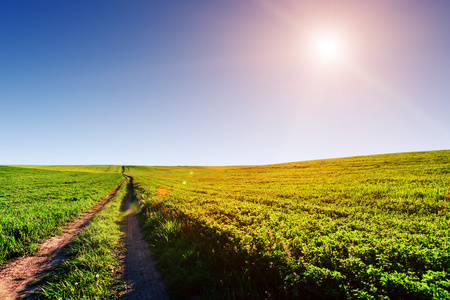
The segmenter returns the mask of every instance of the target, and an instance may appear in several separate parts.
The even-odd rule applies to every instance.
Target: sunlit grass
[[[45,281],[39,298],[43,299],[117,299],[125,289],[123,279],[121,279],[121,261],[120,257],[123,253],[124,248],[123,241],[123,233],[121,230],[121,202],[124,198],[126,194],[126,183],[124,183],[110,202],[104,206],[102,210],[96,215],[86,229],[74,238],[64,260]]]
[[[17,167],[24,168],[43,169],[47,170],[64,171],[87,172],[94,173],[120,173],[122,169],[122,166],[116,165],[17,165]]]
[[[286,298],[301,297],[358,298],[450,298],[450,215],[447,203],[450,178],[450,151],[436,151],[347,158],[262,166],[228,167],[129,167],[125,172],[133,175],[138,196],[145,205],[143,223],[162,272],[170,287],[180,294],[224,295],[228,298],[260,299],[265,297]],[[196,278],[189,284],[172,270]],[[164,198],[156,195],[160,186],[167,186],[168,192]],[[179,226],[165,225],[175,220]],[[171,235],[163,234],[169,226]]]
[[[60,171],[6,166],[0,166],[0,265],[12,258],[32,253],[38,249],[38,243],[60,231],[60,227],[103,198],[123,179],[119,172],[113,173],[95,173]]]

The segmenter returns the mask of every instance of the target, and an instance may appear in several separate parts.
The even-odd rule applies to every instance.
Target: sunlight
[[[327,33],[325,34],[321,34],[314,37],[312,44],[312,53],[317,60],[323,63],[332,63],[340,61],[343,59],[345,53],[344,44],[344,40],[335,34]]]

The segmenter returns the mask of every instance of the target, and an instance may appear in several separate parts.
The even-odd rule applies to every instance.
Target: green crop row
[[[261,166],[225,167],[126,167],[124,172],[134,177],[135,189],[144,206],[142,224],[164,277],[172,290],[180,295],[221,295],[225,298],[256,299],[266,298],[281,299],[301,298],[396,299],[401,298],[432,299],[450,298],[450,212],[449,207],[450,151],[435,151],[346,158]],[[160,197],[156,191],[162,186],[168,187],[168,196]]]
[[[115,173],[96,173],[93,169],[89,172],[61,171],[12,166],[0,166],[0,265],[13,258],[31,253],[37,250],[39,242],[58,232],[60,227],[103,198],[122,180],[119,167]]]

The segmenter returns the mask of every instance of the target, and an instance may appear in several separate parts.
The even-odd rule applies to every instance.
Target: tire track
[[[170,299],[169,295],[166,291],[163,283],[155,267],[155,264],[151,257],[151,251],[149,250],[147,242],[143,238],[139,226],[137,216],[133,213],[129,213],[126,218],[124,231],[126,235],[126,248],[127,252],[125,258],[125,277],[127,285],[127,291],[125,299],[138,299],[142,300],[149,299]],[[130,178],[128,188],[126,199],[126,206],[131,209],[137,205],[132,205],[133,200],[133,178],[128,176]]]
[[[26,295],[30,295],[37,291],[38,287],[28,284],[32,281],[35,281],[40,279],[56,265],[62,261],[65,256],[65,250],[71,239],[82,231],[89,223],[95,214],[100,211],[103,207],[115,194],[125,180],[120,183],[96,206],[86,211],[76,219],[63,227],[63,233],[48,239],[39,245],[39,251],[34,255],[20,258],[7,265],[0,270],[0,299],[17,299]]]

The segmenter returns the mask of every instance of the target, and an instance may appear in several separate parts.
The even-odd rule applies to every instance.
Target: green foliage
[[[36,169],[29,166],[25,168],[8,166],[0,166],[0,265],[12,258],[28,254],[37,250],[38,243],[58,232],[58,228],[106,196],[122,179],[120,172],[112,173],[106,173],[63,171],[58,171],[42,169]]]
[[[262,166],[222,167],[126,167],[124,172],[134,177],[135,189],[144,206],[143,221],[147,237],[154,246],[154,253],[164,277],[173,291],[179,295],[221,295],[225,298],[257,299],[266,298],[287,299],[299,297],[306,299],[326,298],[331,299],[450,299],[450,220],[449,199],[450,151],[434,151],[344,158]],[[159,186],[168,186],[169,192],[164,199],[155,195]],[[189,271],[196,280],[186,283]]]
[[[96,214],[88,226],[78,235],[72,240],[70,249],[66,252],[66,257],[62,262],[46,280],[42,288],[40,298],[45,299],[113,299],[119,298],[120,294],[124,289],[124,285],[119,276],[123,243],[123,234],[120,227],[121,215],[121,200],[126,196],[126,184],[124,183],[110,202],[104,206],[100,212]]]
[[[97,173],[120,173],[122,169],[122,166],[116,165],[58,165],[47,165],[49,166],[41,165],[35,165],[33,166],[17,166],[19,167],[26,168],[43,169],[47,170],[64,171],[84,172]]]

